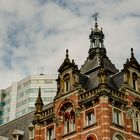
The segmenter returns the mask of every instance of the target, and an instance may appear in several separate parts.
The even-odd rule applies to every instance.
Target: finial
[[[39,87],[38,97],[41,97],[41,88]]]
[[[68,49],[66,49],[66,59],[70,58],[69,57],[68,53]]]
[[[75,64],[74,59],[72,60],[72,64]]]
[[[129,63],[129,59],[128,60],[127,58],[126,63]]]
[[[36,108],[38,104],[39,106],[39,103],[42,107],[44,105],[41,97],[41,88],[39,86],[38,96],[35,103]]]
[[[133,48],[131,48],[131,58],[134,58],[134,55]]]

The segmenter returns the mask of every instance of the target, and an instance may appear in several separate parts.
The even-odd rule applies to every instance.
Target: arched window
[[[74,108],[72,104],[73,103],[67,102],[61,107],[59,114],[63,120],[64,124],[64,134],[66,134],[74,131],[75,129],[75,113]]]
[[[113,140],[124,140],[124,138],[119,134],[115,135],[115,136]]]
[[[64,78],[64,91],[66,92],[70,90],[70,75],[69,74],[65,74],[63,80]]]
[[[89,140],[95,140],[90,136],[86,139]]]
[[[97,140],[95,135],[94,134],[90,134],[85,140]]]
[[[136,73],[133,73],[132,76],[132,82],[134,90],[137,90],[137,81],[138,77]]]

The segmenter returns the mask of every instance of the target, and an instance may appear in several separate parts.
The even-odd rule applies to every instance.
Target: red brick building
[[[35,140],[140,140],[140,66],[135,57],[132,48],[130,59],[127,59],[122,70],[118,71],[112,63],[107,56],[106,49],[104,46],[104,35],[102,31],[98,27],[97,23],[95,23],[95,28],[91,30],[91,33],[89,37],[91,45],[90,44],[89,54],[86,60],[79,70],[73,59],[72,62],[69,57],[68,50],[66,52],[66,56],[63,62],[58,71],[59,73],[57,81],[57,94],[55,97],[54,102],[44,107],[41,97],[41,89],[39,89],[39,93],[35,105],[36,106],[35,117],[33,121],[34,127],[30,129],[31,135],[34,131],[34,135],[32,138]]]

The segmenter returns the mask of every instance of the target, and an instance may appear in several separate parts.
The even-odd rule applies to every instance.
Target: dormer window
[[[64,77],[64,91],[66,92],[70,90],[70,75],[68,74],[67,73]]]
[[[18,130],[19,129],[14,129],[13,134],[12,132],[13,140],[20,140],[23,135],[24,135],[24,131]]]
[[[32,129],[30,129],[29,134],[29,140],[33,140],[34,138],[34,128]]]
[[[34,140],[34,126],[31,122],[29,126],[28,125],[29,133],[29,140]]]
[[[132,76],[132,82],[134,90],[137,90],[137,81],[138,77],[136,73],[133,73]]]

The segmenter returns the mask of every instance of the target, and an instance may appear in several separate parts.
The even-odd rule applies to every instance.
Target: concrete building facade
[[[43,74],[39,75],[32,75],[25,78],[18,82],[14,83],[9,87],[0,91],[0,124],[3,124],[8,122],[23,115],[27,114],[27,113],[32,111],[35,109],[34,104],[36,100],[38,92],[38,87],[41,87],[43,97],[43,101],[45,105],[53,101],[53,99],[56,94],[56,75],[46,75]]]

